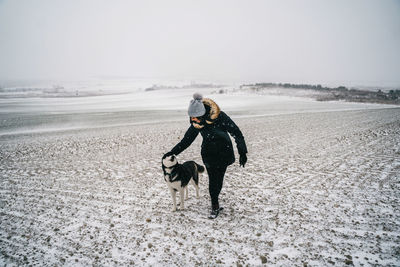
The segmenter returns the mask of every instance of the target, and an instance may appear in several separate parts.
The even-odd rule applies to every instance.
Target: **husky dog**
[[[199,198],[199,174],[204,172],[205,168],[193,161],[189,161],[179,164],[175,155],[171,154],[165,154],[162,159],[162,167],[164,175],[164,178],[169,188],[172,197],[173,205],[172,211],[177,211],[176,200],[176,193],[178,190],[180,197],[180,207],[182,211],[184,208],[184,199],[187,199],[188,199],[188,185],[190,181],[193,184],[196,190],[196,197]],[[186,192],[186,198],[185,197],[185,190]]]

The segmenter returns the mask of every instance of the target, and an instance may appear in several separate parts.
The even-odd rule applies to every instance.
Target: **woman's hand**
[[[165,158],[174,154],[171,152],[166,152],[168,153],[164,154],[162,158],[164,159]]]

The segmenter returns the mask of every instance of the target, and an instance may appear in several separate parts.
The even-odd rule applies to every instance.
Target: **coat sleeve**
[[[230,117],[223,112],[222,111],[220,115],[222,118],[223,122],[222,122],[226,129],[234,139],[237,145],[238,153],[240,154],[244,154],[248,153],[246,144],[242,133],[239,128],[233,121]]]
[[[171,151],[173,154],[177,155],[179,154],[192,144],[193,141],[195,140],[199,133],[199,129],[198,131],[193,125],[191,125],[186,132],[183,138]]]

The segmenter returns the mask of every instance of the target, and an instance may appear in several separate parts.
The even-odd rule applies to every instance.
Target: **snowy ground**
[[[207,175],[203,174],[200,179],[201,199],[194,198],[194,188],[189,189],[190,198],[186,203],[186,210],[172,213],[170,196],[163,178],[160,164],[161,156],[180,140],[189,124],[183,111],[169,111],[169,115],[177,114],[177,121],[163,121],[158,110],[145,113],[154,120],[143,119],[138,123],[116,123],[121,126],[39,132],[30,130],[23,134],[11,133],[3,127],[0,139],[0,265],[32,265],[43,266],[66,265],[163,265],[242,265],[309,266],[344,265],[367,266],[371,265],[400,266],[400,109],[338,103],[315,103],[315,108],[303,109],[301,103],[283,113],[273,108],[283,107],[272,100],[262,111],[261,104],[247,110],[245,105],[235,110],[234,105],[252,96],[227,96],[232,99],[224,104],[222,96],[214,96],[230,111],[245,136],[249,151],[247,168],[238,168],[238,162],[228,168],[220,198],[225,210],[216,220],[208,220],[209,204]],[[195,160],[200,163],[200,135],[193,145],[179,156],[180,161]],[[3,112],[3,122],[16,114]],[[119,115],[119,119],[127,114],[120,111]]]

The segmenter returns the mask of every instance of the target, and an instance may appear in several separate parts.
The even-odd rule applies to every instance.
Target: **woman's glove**
[[[240,154],[239,161],[240,166],[245,167],[246,161],[247,163],[247,158],[246,153],[242,153],[244,154]]]
[[[164,154],[162,158],[164,159],[165,158],[174,154],[171,152],[166,152],[168,153]]]

